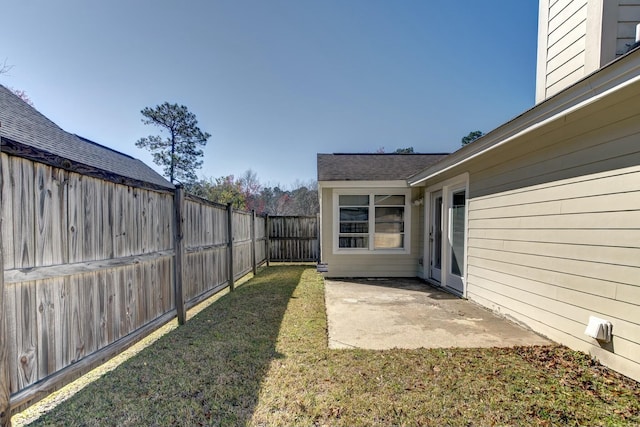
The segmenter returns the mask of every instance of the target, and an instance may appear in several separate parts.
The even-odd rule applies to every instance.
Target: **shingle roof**
[[[385,180],[404,180],[430,166],[449,154],[444,153],[426,154],[357,154],[340,153],[336,154],[317,154],[317,163],[318,181],[362,181]]]
[[[170,182],[141,161],[132,157],[65,131],[18,97],[5,87],[0,84],[0,133],[3,145],[13,142],[41,151],[53,158],[57,157],[67,159],[74,163],[101,170],[111,174],[137,181],[151,184],[156,187],[169,189],[174,187]]]

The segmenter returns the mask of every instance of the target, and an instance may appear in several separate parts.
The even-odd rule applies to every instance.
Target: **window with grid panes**
[[[338,196],[339,223],[338,238],[338,249],[391,250],[405,248],[405,223],[406,195],[388,194],[377,194],[343,194]]]

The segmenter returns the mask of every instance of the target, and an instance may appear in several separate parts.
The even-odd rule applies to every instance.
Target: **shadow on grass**
[[[218,300],[183,326],[169,333],[125,363],[30,425],[244,425],[250,421],[258,400],[261,384],[273,359],[281,357],[275,349],[282,320],[290,299],[307,266],[275,266],[263,269],[254,278]]]

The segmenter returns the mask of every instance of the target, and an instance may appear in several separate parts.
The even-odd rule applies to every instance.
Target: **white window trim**
[[[388,255],[390,254],[401,255],[411,254],[411,189],[405,188],[352,188],[350,189],[337,189],[333,191],[333,253],[343,255]],[[369,195],[370,199],[370,206],[372,206],[375,195],[401,195],[405,196],[404,215],[404,248],[392,249],[373,249],[374,240],[374,229],[375,215],[370,215],[370,235],[369,249],[357,248],[339,248],[339,232],[340,228],[339,219],[339,195]]]

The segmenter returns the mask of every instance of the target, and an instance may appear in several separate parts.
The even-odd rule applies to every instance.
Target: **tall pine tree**
[[[202,166],[203,149],[211,135],[201,131],[197,124],[196,114],[191,113],[186,106],[166,102],[153,108],[147,107],[141,111],[143,123],[160,127],[169,136],[152,135],[139,139],[136,143],[136,147],[148,149],[153,154],[154,163],[164,168],[164,174],[172,183],[177,182],[187,184],[194,182],[197,178],[195,170]]]

